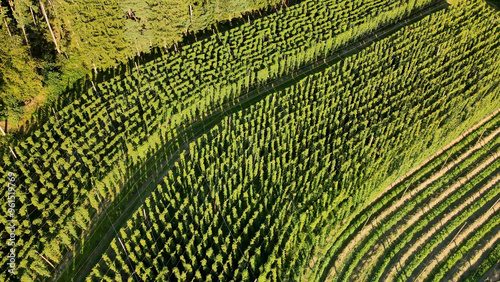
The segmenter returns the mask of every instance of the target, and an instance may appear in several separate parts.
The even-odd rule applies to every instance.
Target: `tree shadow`
[[[242,25],[249,24],[253,24],[254,20],[264,17],[282,10],[286,11],[288,7],[298,4],[305,0],[288,0],[286,5],[280,4],[273,5],[257,10],[248,11],[233,19],[218,22],[201,30],[184,34],[181,40],[167,49],[159,46],[151,48],[148,52],[142,52],[121,62],[117,62],[115,66],[103,68],[97,68],[97,74],[92,70],[71,84],[58,96],[56,101],[52,103],[48,103],[35,110],[31,118],[22,125],[15,131],[11,132],[15,138],[21,140],[38,129],[53,116],[53,111],[57,112],[72,103],[93,86],[92,82],[96,85],[115,77],[125,77],[127,73],[135,70],[135,64],[141,65],[155,60],[163,56],[168,53],[177,52],[182,52],[183,47],[193,43],[210,37],[217,33],[223,32]]]
[[[500,11],[500,0],[486,0],[486,3],[491,7],[498,11]]]

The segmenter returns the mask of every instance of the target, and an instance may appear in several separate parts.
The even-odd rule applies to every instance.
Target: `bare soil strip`
[[[457,246],[461,244],[463,240],[467,238],[469,234],[473,232],[488,220],[500,207],[500,201],[497,201],[490,209],[479,218],[473,222],[467,225],[465,229],[461,230],[453,240],[433,258],[419,274],[414,278],[410,278],[410,280],[415,281],[423,281],[430,273],[443,259],[447,257],[450,252]]]
[[[486,273],[478,280],[480,281],[500,281],[500,261],[499,261]]]
[[[336,270],[341,267],[343,262],[359,243],[362,240],[376,227],[383,222],[386,217],[391,214],[402,206],[416,194],[441,177],[452,168],[468,157],[474,152],[481,148],[498,134],[500,133],[500,128],[499,128],[493,132],[485,138],[484,138],[482,142],[478,142],[474,147],[470,149],[455,160],[446,165],[431,177],[427,179],[417,187],[409,193],[407,193],[387,209],[382,212],[379,216],[371,220],[370,224],[367,224],[349,243],[336,259],[328,275],[327,280],[332,278],[336,274]],[[490,115],[489,119],[494,115]],[[463,134],[460,139],[464,137]],[[394,185],[391,185],[392,188]]]
[[[384,276],[385,277],[384,281],[391,281],[396,273],[398,266],[404,266],[410,256],[414,253],[432,236],[447,222],[450,220],[478,198],[488,191],[492,187],[500,180],[500,175],[492,179],[476,193],[466,201],[452,211],[444,217],[435,225],[440,227],[438,228],[430,229],[424,234],[407,250],[404,253],[398,260],[398,264],[392,266],[388,275]]]
[[[484,254],[487,254],[489,250],[499,243],[500,243],[500,232],[497,232],[493,237],[489,239],[485,245],[474,253],[473,257],[465,257],[461,260],[466,264],[462,268],[458,268],[458,271],[452,271],[446,275],[444,280],[449,281],[454,280],[463,280],[467,275],[471,271],[476,270],[472,266],[476,265],[483,258]]]
[[[394,225],[386,234],[391,234],[388,236],[384,236],[383,241],[380,241],[373,246],[370,252],[365,255],[365,259],[359,263],[356,267],[359,271],[354,271],[354,273],[362,274],[367,271],[367,268],[377,261],[374,259],[383,254],[385,248],[384,244],[385,242],[389,245],[393,244],[407,229],[413,225],[437,205],[450,195],[460,188],[471,179],[477,175],[497,158],[496,156],[492,156],[477,167],[463,178],[459,179],[447,189],[441,193],[427,205],[420,207],[420,211],[412,216],[408,219],[403,220],[404,224],[401,226]],[[456,214],[462,211],[466,206],[474,201],[479,195],[484,193],[498,181],[500,181],[500,175],[497,176],[485,186],[480,189],[479,194],[470,197],[439,222],[439,226],[441,226],[451,218],[450,214]],[[436,229],[430,229],[424,237],[432,236],[436,231]],[[359,277],[353,275],[353,280],[358,280]],[[423,239],[419,238],[419,242]],[[412,246],[415,247],[417,243]],[[398,261],[402,263],[399,259]]]

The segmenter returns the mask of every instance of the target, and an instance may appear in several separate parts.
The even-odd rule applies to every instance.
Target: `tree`
[[[37,95],[46,93],[42,85],[42,77],[37,73],[37,69],[41,65],[29,56],[29,51],[28,47],[22,44],[22,38],[14,34],[9,35],[7,28],[3,28],[0,32],[0,115],[10,116],[16,118],[20,115],[21,110],[18,106],[23,106]],[[1,21],[9,22],[2,10]]]
[[[154,37],[154,31],[151,24],[152,10],[150,5],[145,1],[124,0],[126,1],[122,1],[122,14],[127,16],[124,25],[124,32],[123,34],[128,46],[136,52],[139,57],[140,52],[148,52],[153,43]]]
[[[55,48],[58,53],[61,53],[58,43],[57,39],[52,28],[52,26],[49,20],[49,18],[46,10],[42,0],[40,0],[40,9],[45,20],[48,28],[50,32],[52,39],[55,45]]]
[[[151,13],[149,16],[149,21],[151,25],[151,29],[154,30],[154,40],[153,44],[163,46],[166,48],[170,46],[181,39],[181,33],[187,31],[190,23],[189,16],[189,7],[183,0],[175,0],[167,2],[158,0],[150,1],[151,8],[150,6]]]

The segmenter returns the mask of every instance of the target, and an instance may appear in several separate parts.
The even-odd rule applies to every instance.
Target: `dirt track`
[[[423,281],[426,276],[436,267],[438,263],[442,261],[450,252],[453,249],[469,236],[469,234],[473,232],[487,221],[500,207],[500,201],[497,201],[489,210],[478,219],[471,223],[467,225],[467,227],[458,234],[453,241],[448,244],[445,249],[441,250],[438,255],[434,257],[431,261],[424,269],[415,279],[410,279],[413,281]]]
[[[358,233],[352,241],[350,241],[348,245],[337,258],[334,263],[333,267],[328,275],[327,280],[331,278],[335,273],[335,269],[339,269],[341,267],[344,260],[354,249],[356,245],[370,234],[375,227],[385,220],[385,218],[401,207],[404,203],[412,198],[414,193],[416,194],[425,188],[430,184],[441,177],[453,167],[465,159],[480,148],[498,134],[500,134],[500,128],[499,128],[483,140],[483,142],[478,142],[474,147],[470,149],[455,160],[451,162],[417,187],[409,193],[407,193],[387,209],[383,211],[380,215],[370,221],[370,223],[365,225],[361,232]],[[463,136],[459,139],[463,138]]]
[[[477,197],[482,195],[490,189],[494,185],[500,180],[500,175],[491,180],[484,186],[473,196],[469,198],[465,201],[458,207],[452,211],[440,220],[437,224],[437,226],[441,227],[452,218],[473,202],[477,199]],[[398,259],[398,265],[405,265],[409,257],[415,252],[432,236],[439,230],[437,229],[430,229],[418,239],[418,241],[413,244],[410,249],[406,250],[403,256]],[[385,277],[384,281],[391,281],[392,277],[396,274],[397,268],[396,264],[390,270],[389,274]]]
[[[387,233],[391,235],[384,238],[389,245],[395,242],[407,229],[413,225],[437,205],[439,204],[449,196],[465,184],[468,180],[462,181],[462,179],[470,179],[482,171],[486,167],[498,158],[493,156],[481,164],[465,177],[460,179],[443,192],[436,198],[433,199],[428,205],[422,206],[420,211],[412,216],[407,220],[404,220],[404,226],[394,226]],[[366,270],[364,263],[369,264],[370,265],[374,262],[373,258],[380,255],[384,248],[383,242],[380,242],[372,247],[371,255],[364,255],[369,257],[362,263],[358,264],[357,269],[360,271],[355,273],[361,273]],[[452,218],[452,214],[456,214],[477,198],[477,195],[468,199],[439,222],[439,226],[441,226],[450,219]],[[418,242],[412,245],[412,249],[414,250],[435,233],[436,229],[430,229],[425,235],[419,238]],[[489,183],[480,189],[480,195],[487,191],[500,179],[500,175],[494,179],[495,181]],[[398,260],[398,263],[404,264],[409,255],[414,252],[409,250],[403,257]],[[392,276],[388,275],[386,279],[386,281]]]

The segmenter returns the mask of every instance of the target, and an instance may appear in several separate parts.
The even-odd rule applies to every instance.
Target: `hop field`
[[[158,187],[115,238],[102,260],[92,271],[91,278],[112,280],[132,277],[139,280],[146,280],[156,277],[165,280],[302,280],[311,257],[311,250],[336,226],[340,226],[384,179],[397,171],[397,165],[416,159],[420,149],[429,145],[420,138],[451,130],[464,114],[451,109],[462,109],[470,98],[485,107],[494,105],[495,94],[488,92],[490,83],[498,74],[497,57],[485,58],[482,53],[495,47],[497,39],[490,35],[497,28],[483,18],[486,7],[471,5],[449,10],[425,19],[316,74],[312,75],[248,108],[225,118],[222,123],[191,144]],[[431,175],[432,189],[426,178],[415,180],[406,190],[407,182],[402,182],[396,189],[410,198],[399,199],[388,191],[399,202],[390,204],[391,213],[384,211],[371,212],[374,223],[373,232],[354,249],[349,244],[337,258],[350,257],[334,267],[340,272],[332,278],[359,280],[367,269],[382,277],[389,277],[373,265],[374,253],[383,251],[379,238],[390,240],[389,232],[404,232],[394,226],[422,217],[415,209],[428,200],[425,212],[453,207],[463,195],[468,195],[476,190],[485,195],[467,211],[452,211],[462,215],[440,233],[433,242],[439,243],[465,219],[476,212],[487,208],[497,197],[497,154],[498,115],[450,149],[460,151],[474,143],[481,142],[447,165],[457,167],[450,171],[437,172],[445,175],[441,178]],[[480,62],[485,75],[480,83],[465,89],[466,81],[475,78],[465,75],[476,66],[467,62]],[[477,220],[490,224],[480,230],[489,235],[497,224],[496,217],[483,216]],[[452,182],[460,176],[471,180],[462,186]],[[450,22],[461,23],[451,28],[442,24],[444,16]],[[441,154],[437,165],[432,161],[427,167],[437,168],[443,162]],[[373,213],[391,216],[387,224],[381,216],[375,218]],[[434,268],[430,265],[421,275],[426,278]],[[318,276],[328,268],[317,266]],[[396,211],[401,200],[408,203]],[[335,244],[342,244],[343,232]],[[433,214],[426,222],[432,221],[438,214]],[[436,246],[430,245],[425,250],[434,250]],[[380,203],[387,204],[389,200],[382,198]],[[415,276],[400,277],[405,280]]]
[[[213,281],[388,280],[482,280],[495,271],[499,241],[499,172],[500,40],[498,12],[479,0],[464,1],[450,6],[441,1],[306,1],[220,33],[133,68],[129,72],[93,86],[60,112],[52,108],[51,119],[23,140],[3,149],[1,172],[15,171],[18,179],[19,262],[17,280],[108,281]],[[4,270],[2,280],[13,280]]]

